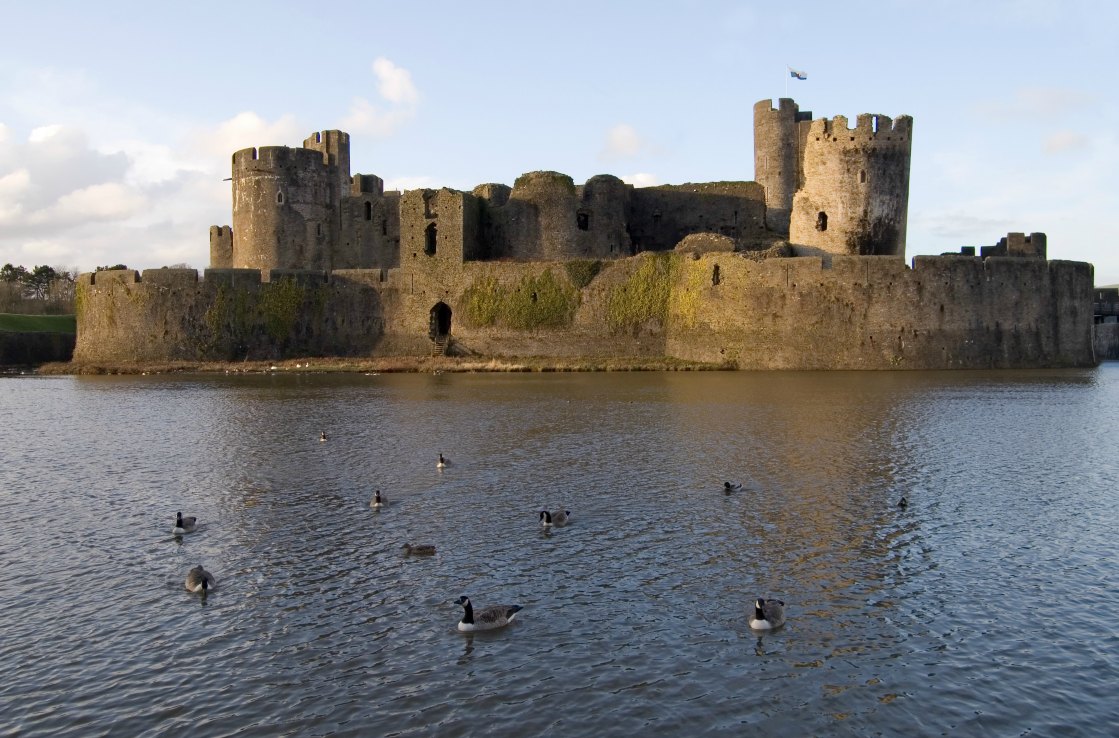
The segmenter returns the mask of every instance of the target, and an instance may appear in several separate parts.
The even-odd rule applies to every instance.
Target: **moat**
[[[0,444],[11,451],[0,469],[0,551],[11,575],[0,580],[0,659],[9,666],[0,694],[5,730],[21,735],[274,734],[523,735],[732,735],[751,728],[793,735],[1106,735],[1119,718],[1111,692],[1119,671],[1119,640],[1115,628],[1119,466],[1110,429],[1119,410],[1119,362],[1097,368],[1003,372],[692,372],[476,374],[273,374],[0,378]],[[472,637],[455,631],[459,595],[525,606],[508,629]],[[750,600],[762,594],[786,600],[787,626],[761,638],[746,626]],[[203,601],[182,589],[184,572],[199,562],[215,574],[219,588]],[[574,522],[546,536],[535,517],[543,507],[570,509]],[[176,540],[169,531],[177,509],[200,518],[199,531]],[[437,544],[432,558],[404,557],[399,546],[406,542]],[[391,501],[380,513],[367,506],[378,487]],[[723,494],[727,479],[743,483],[741,493]],[[453,461],[444,471],[434,466],[440,451]]]

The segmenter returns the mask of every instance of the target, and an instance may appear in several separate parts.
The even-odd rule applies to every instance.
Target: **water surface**
[[[666,373],[463,375],[304,375],[11,378],[0,379],[0,565],[1,730],[7,735],[157,735],[190,731],[206,735],[739,735],[755,729],[786,735],[1110,735],[1119,721],[1119,632],[1116,602],[1119,363],[1087,371],[896,373]],[[516,602],[526,608],[507,630],[469,635],[456,632],[462,593],[479,603]],[[746,626],[752,599],[764,595],[784,599],[790,620],[779,631],[759,636]],[[183,577],[198,562],[216,575],[219,588],[204,599],[183,590]],[[542,508],[572,510],[573,524],[545,534],[536,519]],[[170,533],[176,510],[200,518],[199,531],[178,539]],[[401,544],[436,543],[435,557],[406,557]],[[367,507],[375,488],[391,499],[381,512]],[[724,495],[727,480],[742,482],[742,492]],[[434,462],[441,451],[453,462],[443,471]]]

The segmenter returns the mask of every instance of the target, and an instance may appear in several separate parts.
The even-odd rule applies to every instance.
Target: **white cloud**
[[[646,150],[646,145],[633,126],[624,123],[620,123],[611,128],[607,133],[606,142],[598,157],[603,160],[611,160],[634,157]]]
[[[660,184],[659,178],[655,174],[640,172],[628,175],[623,175],[620,177],[623,181],[636,187],[648,187]]]
[[[1085,135],[1070,131],[1058,131],[1048,136],[1044,142],[1044,150],[1048,153],[1061,153],[1089,148],[1089,140]]]
[[[268,121],[252,111],[244,111],[227,120],[220,122],[216,127],[192,131],[188,137],[189,144],[199,152],[227,159],[237,150],[254,147],[278,145],[285,146],[298,146],[306,136],[306,132],[302,132],[293,114],[286,114],[274,121]]]
[[[339,127],[348,132],[383,138],[393,135],[411,120],[416,114],[420,96],[412,82],[410,73],[382,56],[373,62],[372,68],[377,81],[377,92],[386,105],[375,104],[363,97],[356,97],[352,100],[349,112],[340,121]]]
[[[976,107],[979,112],[993,119],[1001,121],[1012,120],[1052,120],[1067,117],[1079,117],[1089,110],[1093,103],[1092,98],[1082,91],[1077,89],[1053,87],[1023,87],[1016,90],[1011,98],[993,99]]]
[[[115,220],[124,219],[140,211],[146,201],[143,195],[135,190],[121,183],[110,182],[95,185],[68,193],[59,198],[56,205],[53,209],[56,216],[89,220]]]
[[[396,65],[391,61],[380,56],[372,64],[373,71],[378,80],[378,93],[386,100],[392,103],[408,106],[415,106],[419,100],[419,94],[412,81],[410,72]]]

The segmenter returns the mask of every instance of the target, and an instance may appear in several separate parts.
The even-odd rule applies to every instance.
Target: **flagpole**
[[[787,66],[785,76],[785,98],[788,98],[788,87],[790,74],[788,64]]]

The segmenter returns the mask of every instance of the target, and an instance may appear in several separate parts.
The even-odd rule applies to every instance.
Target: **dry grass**
[[[38,367],[39,374],[60,375],[198,373],[267,373],[278,372],[339,373],[532,372],[671,371],[695,371],[734,370],[734,365],[684,361],[670,358],[646,357],[594,357],[572,358],[530,357],[455,358],[451,357],[325,357],[267,361],[223,362],[165,362],[109,364],[49,363]]]

